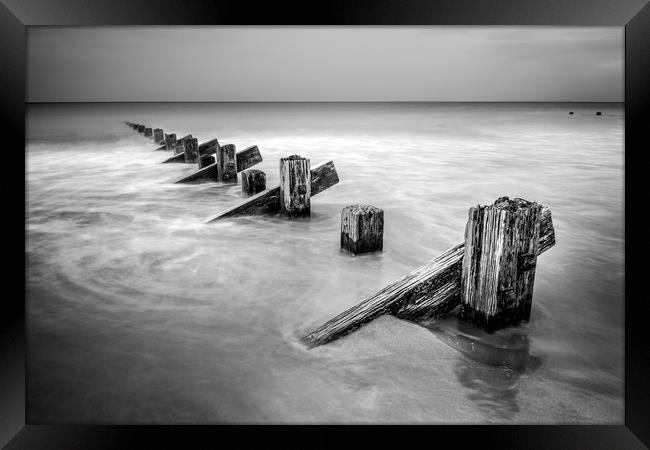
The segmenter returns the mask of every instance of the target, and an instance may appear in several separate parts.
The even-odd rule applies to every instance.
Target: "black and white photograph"
[[[41,26],[27,28],[25,146],[26,420],[36,424],[470,424],[624,425],[625,189],[624,27],[558,26]]]

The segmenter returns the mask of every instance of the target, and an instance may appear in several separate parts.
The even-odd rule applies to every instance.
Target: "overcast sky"
[[[616,28],[411,26],[405,27],[178,27],[28,27],[27,98],[29,102],[128,101],[623,101],[624,59],[624,28]]]

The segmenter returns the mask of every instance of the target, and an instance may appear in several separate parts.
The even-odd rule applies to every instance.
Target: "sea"
[[[624,424],[624,109],[622,103],[89,103],[85,104],[28,104],[26,120],[26,217],[27,419],[29,423],[140,424],[304,424],[317,423],[368,424]],[[299,338],[463,240],[469,207],[490,204],[501,195],[534,201],[551,208],[557,244],[537,259],[531,321],[488,334],[458,320],[454,311],[442,319],[415,323],[384,315],[339,340],[309,350]],[[278,184],[279,158],[295,154],[309,158],[312,166],[332,159],[341,181],[311,199],[311,218],[291,221],[279,216],[247,216],[206,223],[207,218],[244,200],[240,184],[175,184],[177,180],[197,170],[194,164],[161,164],[170,154],[123,122],[141,123],[181,137],[191,133],[200,143],[215,138],[240,150],[257,144],[264,160],[254,168],[265,171],[269,188]],[[340,249],[341,208],[356,203],[370,204],[384,210],[383,252],[353,256]]]

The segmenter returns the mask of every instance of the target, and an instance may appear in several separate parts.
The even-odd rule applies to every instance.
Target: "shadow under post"
[[[459,383],[467,389],[466,396],[476,404],[489,420],[500,421],[510,421],[519,411],[517,400],[519,378],[536,370],[542,365],[542,358],[530,354],[530,343],[525,328],[520,326],[503,329],[491,334],[475,328],[451,315],[443,320],[424,321],[417,324],[429,330],[445,343],[461,353],[453,366]]]

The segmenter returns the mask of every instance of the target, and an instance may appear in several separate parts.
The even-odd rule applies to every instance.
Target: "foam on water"
[[[27,181],[28,334],[28,419],[35,422],[188,423],[246,422],[531,423],[623,423],[623,110],[620,104],[100,104],[28,106]],[[526,346],[507,351],[479,339],[482,353],[467,352],[473,338],[456,338],[462,331],[454,318],[423,326],[384,316],[348,337],[309,351],[297,341],[301,335],[461,241],[469,207],[505,195],[537,201],[552,208],[558,244],[538,259],[531,323],[502,332],[504,341],[513,330]],[[341,182],[312,199],[311,220],[288,221],[277,217],[245,217],[207,224],[203,220],[241,199],[240,185],[173,183],[196,169],[193,165],[159,163],[169,155],[123,124],[128,119],[182,135],[190,133],[201,142],[217,137],[221,144],[258,145],[265,161],[256,167],[267,172],[267,186],[278,184],[278,158],[296,153],[311,159],[313,165],[332,158]],[[339,251],[340,208],[351,203],[370,203],[385,210],[384,252],[354,257]]]

